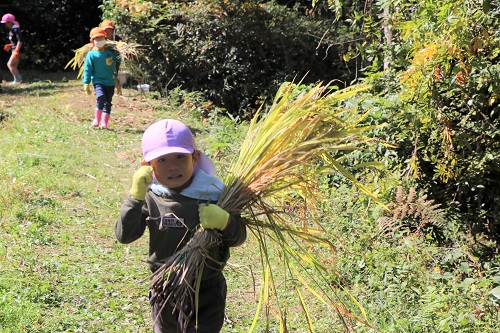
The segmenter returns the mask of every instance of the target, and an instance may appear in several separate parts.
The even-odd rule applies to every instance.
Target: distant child
[[[105,30],[106,34],[106,39],[112,41],[120,41],[121,39],[121,37],[115,34],[115,26],[113,22],[109,20],[103,20],[99,25],[99,27]]]
[[[121,63],[121,59],[119,53],[112,49],[106,47],[105,31],[98,27],[91,29],[90,36],[90,42],[94,45],[93,49],[89,51],[86,57],[84,68],[83,77],[84,90],[89,96],[91,93],[90,83],[93,83],[96,94],[96,106],[94,112],[94,119],[91,125],[95,127],[99,126],[102,129],[107,129],[112,107],[112,101],[115,89],[115,79],[117,64]]]
[[[115,26],[113,22],[109,20],[103,20],[99,25],[100,28],[104,29],[106,36],[105,36],[108,41],[115,41],[117,42],[121,40],[121,37],[115,34]],[[121,85],[117,75],[115,75],[115,81],[116,91],[118,95],[121,95]],[[120,72],[119,71],[120,63],[117,63],[116,68],[116,73]]]
[[[115,228],[116,237],[122,243],[130,243],[141,237],[147,227],[149,231],[149,264],[152,272],[156,271],[161,265],[160,261],[171,256],[186,244],[200,225],[205,229],[214,229],[221,233],[222,241],[208,264],[204,267],[199,295],[198,314],[198,329],[195,328],[194,310],[189,307],[183,312],[187,314],[193,311],[188,327],[187,333],[219,333],[224,321],[227,287],[222,270],[230,255],[229,248],[243,244],[246,238],[246,228],[240,216],[233,216],[218,206],[208,202],[217,202],[224,184],[215,175],[215,169],[211,160],[197,149],[190,129],[184,124],[176,120],[168,119],[153,123],[145,132],[142,139],[143,165],[134,174],[129,195],[122,206]],[[155,333],[181,332],[177,319],[179,313],[168,303],[161,312],[162,298],[151,289],[150,294],[151,311]]]
[[[22,31],[19,22],[17,22],[13,14],[8,13],[3,16],[1,21],[9,31],[9,37],[10,43],[4,46],[4,50],[7,52],[12,52],[7,65],[14,79],[10,84],[12,85],[16,85],[22,82],[22,76],[18,70],[18,66],[20,61],[20,57],[23,44]]]

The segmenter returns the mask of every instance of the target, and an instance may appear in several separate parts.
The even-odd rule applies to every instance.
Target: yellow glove
[[[89,84],[84,84],[84,90],[87,95],[91,95],[92,92]]]
[[[200,222],[201,226],[205,229],[216,229],[223,230],[226,228],[229,221],[229,213],[224,210],[218,206],[214,204],[201,204],[199,207],[199,214]]]
[[[135,199],[140,200],[144,200],[148,187],[152,182],[152,178],[153,168],[150,166],[142,166],[133,174],[132,186],[129,192]]]

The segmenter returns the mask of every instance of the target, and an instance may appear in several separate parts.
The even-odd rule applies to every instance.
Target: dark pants
[[[227,291],[227,287],[225,279],[222,274],[218,277],[202,282],[200,287],[198,313],[198,327],[196,328],[196,316],[194,310],[187,328],[187,333],[216,333],[220,332],[224,321],[225,311],[225,306]],[[158,315],[162,305],[160,302],[155,301],[155,296],[151,290],[150,295],[150,302],[152,306],[151,314],[154,324],[154,333],[181,333],[182,331],[177,322],[178,316],[178,312],[173,310],[171,305],[167,303],[161,312],[159,316]],[[190,312],[190,309],[186,309],[185,313]]]
[[[102,110],[104,114],[109,114],[111,113],[112,101],[113,96],[115,87],[113,86],[107,86],[100,84],[95,84],[94,87],[96,94],[96,109],[98,110]]]

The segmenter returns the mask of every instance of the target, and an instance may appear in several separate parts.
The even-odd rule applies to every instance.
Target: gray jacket
[[[190,186],[179,194],[171,190],[165,191],[153,191],[150,187],[143,202],[128,196],[121,208],[119,217],[115,227],[116,238],[122,243],[128,244],[141,237],[147,227],[149,231],[149,261],[150,269],[154,272],[160,265],[160,261],[171,256],[189,241],[199,223],[198,206],[209,200],[203,200],[204,193],[199,193],[196,199],[193,189],[205,183],[207,175],[197,172]],[[215,262],[207,262],[203,275],[203,280],[215,277],[219,274],[230,256],[229,248],[240,245],[246,240],[246,229],[243,219],[238,216],[230,216],[230,220],[225,230],[220,231],[222,241],[218,247],[211,250],[211,255]],[[214,200],[213,194],[209,197]],[[219,194],[221,189],[216,189]]]

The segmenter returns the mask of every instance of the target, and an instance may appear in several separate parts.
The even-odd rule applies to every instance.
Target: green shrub
[[[127,40],[144,45],[144,60],[141,65],[147,77],[136,80],[145,80],[166,96],[169,90],[179,86],[186,90],[202,92],[206,99],[225,109],[234,117],[247,118],[264,102],[269,102],[282,82],[301,78],[307,74],[306,82],[338,80],[349,81],[351,75],[339,55],[337,46],[330,47],[319,40],[326,31],[326,38],[336,35],[334,29],[330,30],[330,21],[303,15],[292,9],[271,3],[261,4],[250,1],[225,3],[219,2],[180,3],[176,2],[164,4],[144,3],[141,12],[125,10],[113,1],[104,1],[103,10],[107,16],[117,23],[117,30]]]
[[[89,35],[90,29],[98,25],[101,20],[101,12],[99,8],[101,1],[97,0],[40,0],[36,1],[19,0],[13,1],[11,5],[2,11],[7,10],[13,13],[22,27],[26,57],[20,63],[20,69],[31,69],[53,71],[62,71],[67,63],[74,55],[74,50],[89,42]],[[2,51],[2,67],[6,65],[8,54]],[[6,31],[2,31],[2,39],[7,37]]]

